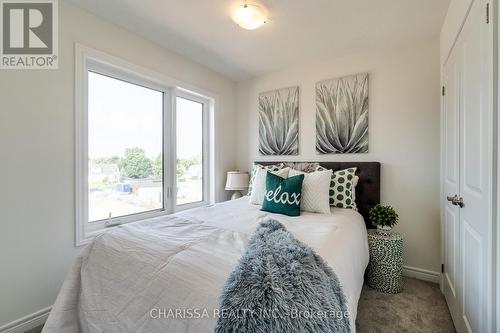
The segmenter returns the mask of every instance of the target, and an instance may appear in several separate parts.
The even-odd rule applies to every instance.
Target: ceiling
[[[125,28],[210,68],[236,81],[251,78],[298,64],[340,56],[378,46],[387,46],[433,36],[439,33],[450,0],[271,0],[247,1],[265,5],[270,13],[270,21],[260,28],[250,31],[239,28],[231,21],[231,9],[243,1],[229,0],[71,0],[71,2]]]

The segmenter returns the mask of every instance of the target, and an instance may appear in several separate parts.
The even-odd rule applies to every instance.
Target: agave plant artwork
[[[342,153],[368,153],[368,74],[364,73],[318,82],[316,86],[316,151],[321,154]]]
[[[292,87],[290,88],[285,88],[259,94],[259,152],[263,155],[298,155],[299,119],[298,115],[299,109],[299,87]]]

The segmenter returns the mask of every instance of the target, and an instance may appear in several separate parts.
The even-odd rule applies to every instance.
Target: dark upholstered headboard
[[[373,228],[368,218],[368,210],[375,205],[380,203],[380,170],[381,166],[379,162],[314,162],[326,168],[331,169],[334,171],[341,170],[353,167],[357,167],[356,175],[360,178],[356,189],[356,201],[358,209],[362,216],[364,217],[367,228]],[[279,163],[281,162],[271,162],[254,162],[263,166]]]

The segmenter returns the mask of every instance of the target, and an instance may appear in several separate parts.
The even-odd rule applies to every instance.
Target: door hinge
[[[445,86],[442,86],[442,96],[445,96]]]
[[[490,19],[490,15],[489,4],[488,2],[486,5],[486,23],[489,24]]]
[[[441,273],[444,273],[444,264],[441,264]]]

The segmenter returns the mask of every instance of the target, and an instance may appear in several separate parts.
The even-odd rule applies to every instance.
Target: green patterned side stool
[[[389,236],[383,236],[378,234],[376,230],[368,230],[368,239],[370,259],[366,273],[366,283],[372,288],[382,292],[391,293],[397,293],[401,291],[402,287],[402,272],[403,262],[402,253],[403,241],[400,234],[394,233]]]

